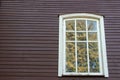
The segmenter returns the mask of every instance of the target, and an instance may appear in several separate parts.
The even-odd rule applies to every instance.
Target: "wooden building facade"
[[[120,23],[120,0],[0,0],[0,80],[119,80],[120,76]],[[58,61],[59,31],[59,15],[64,14],[70,14],[72,13],[87,13],[103,15],[104,17],[104,23],[105,29],[107,54],[108,62],[109,76],[108,78],[96,76],[68,76],[58,77]]]

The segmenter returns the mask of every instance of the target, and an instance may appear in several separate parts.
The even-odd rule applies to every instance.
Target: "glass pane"
[[[81,43],[83,42],[78,42],[77,45],[77,57],[78,61],[78,65],[77,69],[78,67],[78,72],[88,72],[88,68],[87,59],[87,50],[86,43],[85,42]]]
[[[86,25],[85,20],[79,20],[75,21],[77,22],[77,31],[86,31]]]
[[[98,47],[98,43],[96,42],[89,42],[89,53],[90,67],[90,72],[99,72],[99,60]]]
[[[66,21],[66,30],[70,30],[74,31],[75,29],[74,30],[75,26],[74,28],[75,24],[75,21],[73,20],[70,20]]]
[[[75,33],[73,32],[66,32],[66,40],[70,41],[73,40],[74,42],[75,38]]]
[[[96,41],[97,39],[97,32],[89,32],[88,35],[88,40],[92,41]]]
[[[75,43],[73,42],[67,42],[66,45],[66,72],[75,72],[76,70],[76,69],[75,62],[76,64],[75,59],[76,61],[75,56]]]
[[[91,31],[96,31],[97,29],[97,25],[96,21],[87,20],[88,30]]]
[[[80,41],[85,41],[86,39],[86,32],[78,32],[77,35],[77,40]]]

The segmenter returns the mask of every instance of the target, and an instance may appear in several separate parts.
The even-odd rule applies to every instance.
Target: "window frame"
[[[63,75],[68,75],[72,76],[72,75],[76,76],[80,75],[79,76],[85,75],[89,76],[87,75],[93,76],[91,75],[98,76],[103,76],[107,77],[109,76],[108,71],[107,57],[106,48],[105,36],[104,25],[104,20],[103,16],[93,14],[85,13],[73,13],[75,14],[71,14],[61,15],[59,17],[59,54],[58,58],[59,56],[58,65],[58,76],[61,77]],[[91,74],[85,73],[87,74],[83,73],[85,74],[75,73],[64,73],[65,69],[64,71],[64,65],[65,61],[64,59],[63,61],[63,56],[65,60],[64,52],[65,52],[64,49],[65,51],[65,46],[64,42],[65,40],[64,38],[66,30],[64,28],[65,20],[68,19],[74,19],[72,18],[77,19],[77,18],[82,19],[91,19],[98,20],[100,28],[99,27],[100,31],[99,29],[100,33],[101,48],[102,52],[101,50],[102,59],[101,62],[102,66],[101,67],[103,72],[100,74],[92,73],[94,74],[90,73]],[[98,34],[99,34],[99,33],[97,30]]]

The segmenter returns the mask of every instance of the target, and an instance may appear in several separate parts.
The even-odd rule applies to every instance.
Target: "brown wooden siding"
[[[0,0],[0,80],[84,80],[119,80],[120,76],[120,0]],[[109,78],[99,77],[66,77],[58,78],[57,74],[58,70],[58,41],[59,22],[58,15],[62,14],[66,14],[69,13],[90,13],[104,15],[105,17],[105,27],[107,46],[108,63],[109,67],[109,73],[110,77]]]

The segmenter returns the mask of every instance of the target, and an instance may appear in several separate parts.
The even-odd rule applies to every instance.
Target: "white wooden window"
[[[108,69],[107,62],[106,49],[105,36],[104,27],[104,23],[103,16],[96,15],[92,14],[85,13],[81,13],[79,14],[74,14],[60,15],[59,18],[59,57],[58,72],[58,76],[67,75],[78,75],[92,75],[90,76],[94,75],[95,77],[95,75],[108,77]]]

